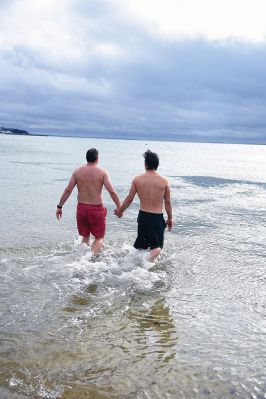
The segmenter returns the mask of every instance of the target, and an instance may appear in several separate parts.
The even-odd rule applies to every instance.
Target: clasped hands
[[[118,208],[114,210],[114,214],[119,218],[120,218],[124,215],[123,214],[121,210],[121,206],[120,208]]]

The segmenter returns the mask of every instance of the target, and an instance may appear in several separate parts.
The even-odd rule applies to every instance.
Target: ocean
[[[117,140],[55,137],[27,137],[0,135],[0,142],[0,270],[1,274],[0,301],[0,330],[1,346],[0,399],[48,398],[89,399],[152,399],[207,398],[220,399],[243,398],[261,399],[266,397],[265,370],[266,349],[265,338],[266,194],[266,146]],[[120,220],[113,214],[114,206],[106,191],[104,197],[108,210],[106,239],[103,252],[92,259],[90,252],[80,244],[75,222],[76,191],[63,207],[63,219],[59,221],[55,218],[56,205],[74,169],[85,163],[86,150],[96,146],[100,155],[100,166],[108,170],[112,182],[122,200],[127,194],[133,177],[144,170],[143,152],[148,148],[160,155],[159,172],[168,178],[171,189],[174,221],[173,231],[165,233],[165,247],[159,259],[152,265],[145,260],[146,253],[132,248],[136,236],[138,205],[137,197]]]

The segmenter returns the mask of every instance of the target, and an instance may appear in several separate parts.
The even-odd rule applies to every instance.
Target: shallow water
[[[266,175],[266,147],[258,146],[150,142],[36,137],[0,136],[0,180],[2,189],[0,216],[1,251],[0,262],[1,284],[1,322],[0,326],[1,350],[0,398],[139,398],[258,398],[265,398],[265,347]],[[136,234],[137,200],[119,221],[113,214],[113,205],[106,194],[105,199],[108,210],[108,228],[104,252],[95,258],[79,243],[75,223],[75,195],[65,204],[62,222],[55,220],[55,207],[73,169],[81,163],[87,147],[99,147],[102,166],[108,169],[112,180],[122,198],[126,195],[133,176],[143,170],[141,155],[148,147],[158,152],[161,160],[160,171],[169,178],[172,191],[175,224],[172,233],[166,233],[164,251],[153,266],[145,260],[146,253],[137,251],[131,246]]]

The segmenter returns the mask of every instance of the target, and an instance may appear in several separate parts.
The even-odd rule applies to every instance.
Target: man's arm
[[[167,215],[168,219],[166,223],[168,227],[168,231],[171,231],[173,222],[172,221],[172,211],[171,198],[170,189],[168,183],[167,183],[165,191],[164,201],[165,203],[165,208]]]
[[[128,195],[125,199],[122,205],[119,210],[118,209],[115,213],[118,217],[122,217],[123,212],[129,207],[133,200],[137,191],[136,187],[136,183],[134,178]]]
[[[117,208],[117,210],[120,206],[120,201],[118,196],[114,188],[111,183],[109,176],[107,172],[105,172],[104,176],[103,183],[109,194],[115,204]]]
[[[64,203],[66,202],[73,190],[76,184],[76,181],[74,173],[72,175],[68,185],[65,189],[60,199],[58,206],[63,207]],[[56,215],[56,216],[59,220],[62,216],[62,210],[61,208],[57,208]]]

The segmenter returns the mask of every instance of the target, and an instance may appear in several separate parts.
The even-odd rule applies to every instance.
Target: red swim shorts
[[[101,238],[105,236],[106,223],[106,219],[107,209],[102,205],[93,205],[78,203],[76,216],[77,218],[77,226],[79,234],[84,237],[89,237],[90,233],[96,238]]]

